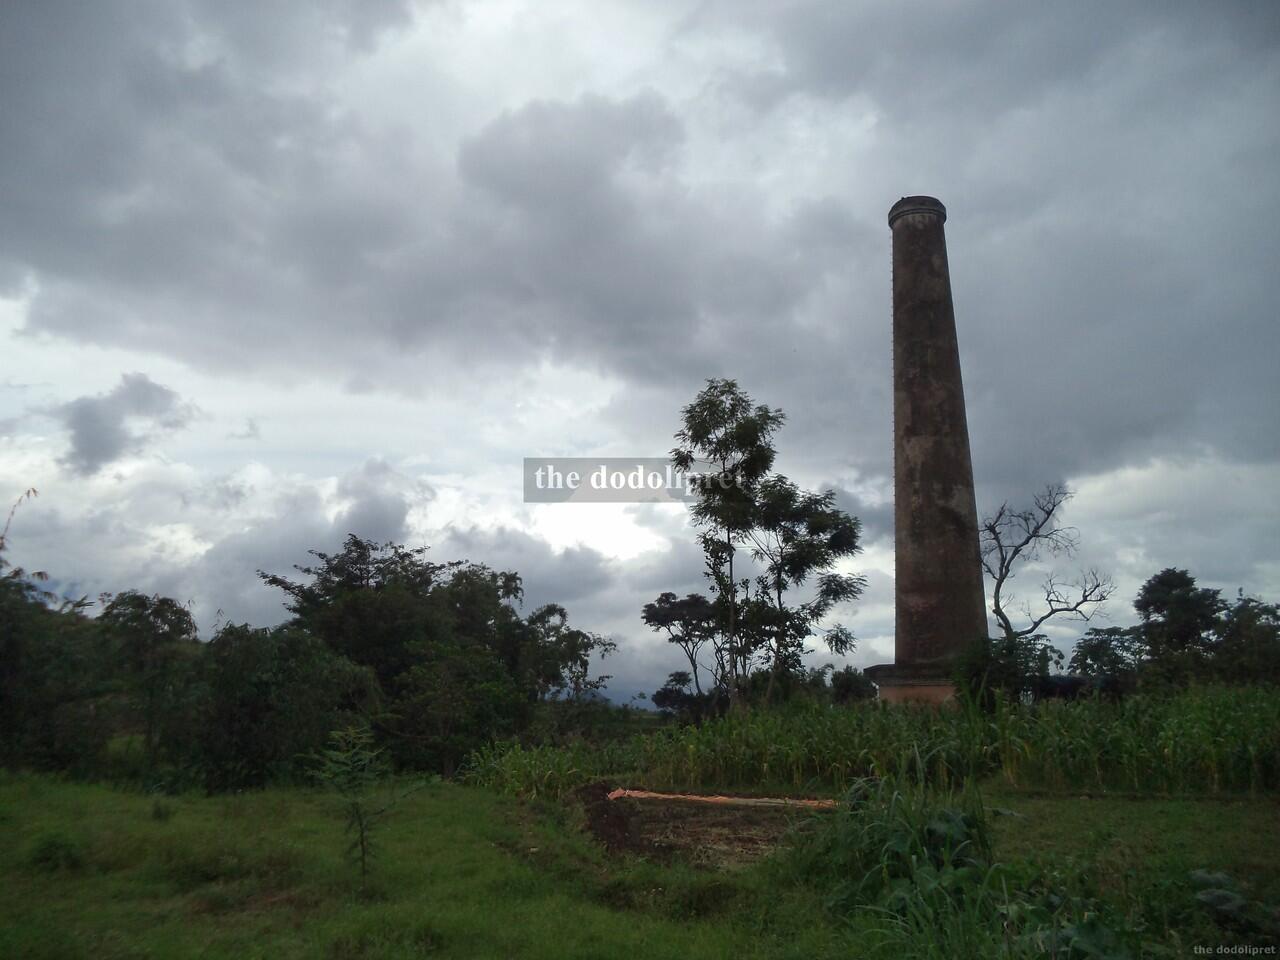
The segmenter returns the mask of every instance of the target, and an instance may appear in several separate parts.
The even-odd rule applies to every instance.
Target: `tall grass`
[[[472,756],[467,773],[472,780],[523,796],[556,796],[600,776],[636,781],[650,787],[713,788],[781,787],[842,792],[858,779],[900,777],[944,787],[998,773],[1014,786],[1170,793],[1209,793],[1280,790],[1280,690],[1211,687],[1163,697],[1135,696],[1118,703],[1098,701],[1053,702],[1032,706],[1000,702],[990,715],[973,709],[916,709],[873,703],[844,707],[810,705],[783,710],[733,714],[696,726],[676,727],[602,746],[581,745],[559,748],[494,745]]]
[[[860,930],[869,956],[892,958],[1007,958],[1051,957],[1060,960],[1131,960],[1139,956],[1182,956],[1189,944],[1217,940],[1227,928],[1249,942],[1271,944],[1280,930],[1268,904],[1245,899],[1228,875],[1201,870],[1191,872],[1192,885],[1173,877],[1154,878],[1120,889],[1107,889],[1093,864],[1069,857],[1055,863],[996,860],[990,817],[1007,812],[986,808],[976,785],[941,790],[911,779],[856,780],[837,811],[801,822],[778,857],[764,865],[782,884],[804,885],[820,896],[828,912]]]

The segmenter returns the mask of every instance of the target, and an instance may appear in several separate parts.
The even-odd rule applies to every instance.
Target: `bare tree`
[[[1063,484],[1050,484],[1034,498],[1031,509],[1014,510],[1006,503],[981,522],[981,554],[984,570],[993,582],[992,610],[1006,639],[1017,640],[1037,633],[1040,627],[1055,616],[1088,622],[1115,590],[1111,578],[1093,569],[1082,570],[1075,579],[1066,580],[1051,572],[1041,584],[1043,599],[1036,604],[1024,601],[1016,612],[1026,617],[1027,626],[1015,627],[1010,615],[1013,598],[1008,588],[1019,566],[1036,562],[1046,556],[1073,557],[1080,542],[1076,528],[1059,525],[1059,510],[1074,494]]]

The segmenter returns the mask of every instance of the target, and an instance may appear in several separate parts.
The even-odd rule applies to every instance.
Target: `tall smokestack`
[[[893,253],[893,315],[896,632],[894,664],[870,668],[884,700],[942,701],[954,693],[951,674],[960,652],[986,634],[985,594],[980,561],[975,493],[944,230],[946,208],[936,198],[917,196],[903,198],[888,211]]]

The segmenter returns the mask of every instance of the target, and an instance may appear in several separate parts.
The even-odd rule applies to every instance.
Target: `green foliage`
[[[1134,608],[1142,619],[1142,634],[1147,663],[1145,672],[1149,678],[1165,683],[1184,684],[1197,675],[1203,676],[1214,647],[1214,630],[1225,607],[1219,591],[1197,587],[1195,579],[1185,570],[1167,568],[1152,576],[1143,586],[1134,602]]]
[[[165,729],[166,753],[175,760],[188,760],[199,768],[204,786],[215,791],[257,786],[274,779],[296,779],[301,773],[300,759],[324,746],[330,731],[375,708],[379,697],[371,671],[339,656],[321,641],[297,627],[288,626],[267,630],[229,623],[218,632],[203,651],[187,702],[188,710]]]
[[[857,905],[873,904],[896,910],[902,907],[912,888],[926,882],[943,891],[971,885],[989,867],[991,852],[985,814],[976,795],[935,794],[894,779],[860,779],[853,782],[836,814],[811,821],[811,831],[800,835],[792,851],[796,872],[821,884],[827,889],[827,906],[842,913]]]
[[[393,705],[380,721],[391,734],[390,744],[399,763],[409,768],[438,770],[450,776],[469,753],[492,739],[510,737],[527,723],[532,703],[489,649],[443,644],[425,651],[423,662],[415,664],[397,680]]]
[[[861,671],[851,666],[846,666],[831,673],[829,680],[833,702],[840,705],[846,705],[861,701],[875,700],[877,690],[874,683]]]
[[[375,853],[374,835],[375,829],[403,797],[378,799],[375,789],[386,780],[389,770],[383,751],[375,747],[373,735],[367,727],[352,726],[332,733],[330,746],[315,756],[316,766],[312,774],[318,783],[337,794],[341,801],[345,817],[345,830],[348,837],[347,855],[359,868],[362,886],[367,884],[370,865]]]
[[[883,903],[823,905],[838,879],[820,863],[810,877],[783,848],[775,858],[722,871],[609,854],[578,830],[572,809],[508,801],[492,793],[441,782],[406,798],[397,815],[380,824],[381,854],[371,878],[377,897],[353,895],[329,796],[319,791],[275,788],[213,797],[189,794],[167,800],[177,811],[168,823],[151,819],[152,797],[41,776],[0,774],[0,815],[14,843],[0,847],[0,956],[9,957],[314,957],[408,958],[424,954],[554,960],[624,955],[689,960],[732,956],[753,960],[844,960],[851,957],[923,958],[1061,957],[1192,956],[1192,945],[1227,943],[1269,944],[1268,935],[1195,898],[1202,889],[1227,890],[1245,900],[1245,912],[1274,903],[1280,881],[1269,853],[1279,835],[1272,799],[1220,801],[1003,794],[997,799],[1027,815],[1005,816],[958,791],[920,792],[911,784],[885,785],[882,799],[901,793],[917,824],[947,810],[970,817],[985,809],[990,866],[980,883],[933,882],[956,874],[923,865],[898,899],[883,886]],[[84,858],[80,869],[34,868],[27,859],[35,838],[52,833],[71,837]],[[935,852],[948,846],[896,827],[887,803],[869,797],[866,830]],[[828,813],[799,831],[797,843],[816,838]],[[1211,881],[1199,886],[1187,874],[1203,866]],[[1108,859],[1130,843],[1128,861]]]
[[[1090,678],[1117,677],[1129,678],[1136,675],[1143,652],[1141,630],[1133,628],[1091,628],[1076,642],[1069,666],[1071,673]]]
[[[989,712],[998,696],[1015,701],[1030,698],[1040,682],[1062,665],[1063,655],[1044,635],[1007,633],[993,638],[980,638],[963,652],[955,666],[954,675],[962,695],[970,702]]]
[[[150,596],[131,590],[117,595],[105,594],[99,599],[104,607],[95,624],[102,632],[111,652],[114,678],[123,695],[125,725],[141,732],[144,757],[149,776],[156,779],[162,730],[185,711],[189,697],[191,678],[202,650],[198,643],[196,625],[188,609],[177,601],[157,595]]]
[[[733,380],[713,378],[682,411],[682,428],[674,435],[678,445],[670,452],[673,465],[695,478],[693,485],[699,496],[691,511],[706,558],[707,575],[714,588],[716,606],[723,618],[723,639],[716,659],[723,662],[729,697],[735,697],[739,679],[746,676],[760,639],[741,630],[738,595],[745,587],[739,580],[736,553],[756,521],[756,490],[773,465],[775,454],[772,437],[785,421],[784,413],[756,403]]]
[[[824,960],[851,956],[853,941],[802,892],[773,889],[755,872],[723,874],[609,856],[574,827],[571,817],[543,807],[510,802],[490,792],[443,783],[416,792],[380,827],[380,852],[369,881],[376,897],[353,892],[328,794],[313,790],[271,788],[224,796],[185,795],[171,800],[179,812],[165,825],[149,819],[151,798],[129,791],[39,777],[0,775],[0,809],[18,845],[0,847],[0,956],[7,958],[242,958],[398,960],[426,956],[575,960],[620,956],[676,960]],[[47,873],[25,865],[26,839],[45,831],[82,832],[86,867]]]
[[[0,727],[6,732],[0,738],[0,763],[49,770],[63,770],[82,775],[92,772],[100,761],[117,709],[111,650],[94,624],[75,606],[52,609],[22,581],[0,578]]]
[[[1247,683],[1268,682],[1280,685],[1280,607],[1246,596],[1241,591],[1235,603],[1224,612],[1218,626],[1218,637],[1213,656],[1213,670],[1219,680],[1230,683]]]
[[[769,703],[781,674],[798,668],[806,639],[837,605],[857,600],[865,585],[865,578],[833,572],[831,567],[859,551],[860,522],[836,507],[833,491],[820,494],[803,491],[784,476],[774,475],[758,484],[752,526],[747,530],[755,557],[764,567],[764,573],[757,578],[757,596],[768,598],[768,639],[772,649],[770,676],[764,700]],[[834,653],[852,653],[854,639],[846,627],[836,626],[828,632],[828,641]],[[789,594],[804,587],[811,578],[816,582],[807,601],[788,604]]]
[[[1143,950],[1145,925],[1100,896],[1091,874],[1074,870],[1045,872],[1030,864],[1009,865],[996,860],[988,811],[975,789],[935,791],[916,781],[888,778],[855,782],[837,813],[805,822],[780,864],[787,874],[820,890],[828,909],[846,918],[875,917],[876,955],[899,957],[993,957],[1132,958]]]
[[[528,727],[538,701],[588,699],[608,678],[591,674],[593,662],[613,651],[613,642],[569,625],[567,611],[551,603],[522,618],[513,606],[523,595],[519,576],[463,561],[439,564],[425,560],[425,549],[410,550],[395,544],[380,545],[351,536],[339,554],[313,553],[318,563],[298,569],[310,578],[306,583],[263,573],[262,579],[288,593],[295,628],[317,638],[337,656],[371,672],[379,706],[373,713],[374,729],[399,766],[451,773],[469,752],[492,739],[510,736]]]
[[[1149,578],[1140,590],[1133,607],[1142,619],[1136,627],[1091,629],[1077,641],[1069,667],[1075,674],[1158,690],[1214,681],[1236,684],[1280,683],[1280,608],[1239,592],[1234,604],[1223,601],[1218,590],[1198,587],[1195,579],[1185,570],[1167,568]]]
[[[722,688],[726,685],[724,655],[717,645],[718,618],[715,605],[701,594],[691,593],[682,599],[672,592],[663,592],[656,600],[645,605],[642,611],[642,621],[653,630],[666,633],[668,641],[679,648],[689,663],[689,679],[697,696],[704,693],[701,678],[704,667],[699,655],[708,647],[714,655],[710,670],[711,687]]]
[[[838,708],[801,700],[787,709],[728,714],[697,726],[671,727],[619,743],[558,748],[495,747],[479,752],[468,767],[470,778],[519,795],[556,795],[601,776],[631,777],[652,786],[690,788],[773,785],[843,790],[862,777],[906,777],[944,787],[997,773],[1010,783],[1052,788],[1207,793],[1274,790],[1280,787],[1280,697],[1270,688],[1205,688],[1166,696],[1132,696],[1118,703],[1097,699],[1026,706],[997,697],[993,711],[904,709],[876,702]]]
[[[1196,890],[1195,897],[1197,904],[1208,911],[1217,924],[1256,944],[1267,943],[1275,945],[1280,939],[1280,908],[1249,897],[1239,883],[1224,872],[1198,869],[1190,873],[1188,879]]]

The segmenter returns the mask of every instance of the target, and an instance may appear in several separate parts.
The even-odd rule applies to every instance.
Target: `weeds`
[[[1127,923],[1121,911],[1078,889],[1088,883],[1061,873],[1042,875],[1029,866],[1012,867],[993,860],[988,813],[976,791],[931,790],[919,780],[856,781],[837,815],[812,819],[781,859],[780,868],[794,881],[817,887],[831,912],[868,926],[880,955],[896,957],[1092,957],[1122,960],[1141,947],[1141,928]]]

